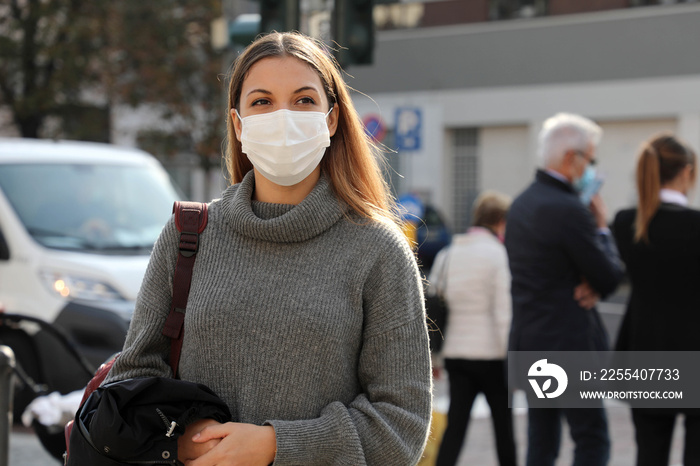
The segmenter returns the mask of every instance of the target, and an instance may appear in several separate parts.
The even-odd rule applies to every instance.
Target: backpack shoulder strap
[[[180,231],[179,252],[173,280],[173,297],[170,311],[165,323],[162,334],[172,339],[171,346],[170,363],[173,373],[173,377],[177,377],[177,373],[184,334],[184,321],[185,311],[189,294],[193,268],[199,245],[199,236],[206,227],[208,219],[207,203],[176,201],[173,206],[176,228]]]

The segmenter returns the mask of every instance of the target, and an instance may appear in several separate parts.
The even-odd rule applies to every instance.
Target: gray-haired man
[[[535,181],[515,199],[509,212],[505,243],[508,252],[512,278],[513,317],[509,345],[509,351],[590,351],[608,349],[608,340],[595,305],[599,298],[614,291],[622,276],[616,249],[606,225],[605,207],[599,195],[594,196],[589,205],[584,205],[579,196],[583,184],[590,180],[602,129],[592,121],[577,115],[558,114],[544,122],[538,145],[544,168],[537,171]],[[561,434],[561,418],[566,417],[575,445],[574,464],[592,466],[608,464],[610,445],[605,412],[602,407],[589,409],[543,408],[529,410],[527,466],[552,466],[558,454]]]

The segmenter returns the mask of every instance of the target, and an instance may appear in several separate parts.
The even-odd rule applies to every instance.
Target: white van
[[[0,138],[0,304],[7,313],[23,314],[40,318],[67,332],[78,348],[92,363],[98,364],[121,348],[153,244],[170,215],[173,202],[181,198],[165,171],[155,158],[140,150],[95,143]]]

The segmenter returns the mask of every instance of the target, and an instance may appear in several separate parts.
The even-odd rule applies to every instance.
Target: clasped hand
[[[600,299],[600,296],[584,278],[579,285],[575,287],[574,292],[574,298],[582,308],[587,309],[592,309],[597,303]]]
[[[251,424],[228,422],[223,424],[211,419],[201,419],[188,426],[185,432],[178,440],[178,459],[186,466],[268,466],[274,461],[276,449],[276,438],[273,426],[259,426]]]

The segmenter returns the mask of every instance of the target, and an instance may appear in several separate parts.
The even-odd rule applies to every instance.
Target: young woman
[[[442,439],[437,460],[437,466],[451,466],[457,464],[468,428],[472,406],[478,394],[483,392],[491,409],[498,458],[500,466],[516,466],[516,453],[511,410],[506,402],[509,396],[506,378],[506,366],[507,342],[512,312],[510,289],[510,275],[506,250],[500,240],[505,233],[506,217],[511,200],[503,194],[490,191],[479,196],[474,203],[473,225],[465,234],[455,235],[451,245],[440,252],[431,271],[430,282],[443,291],[450,313],[442,355],[448,375],[450,396],[447,427]]]
[[[699,351],[700,347],[697,331],[700,325],[700,211],[688,207],[688,195],[696,180],[696,154],[686,145],[671,135],[660,135],[645,143],[639,155],[637,166],[638,205],[636,209],[623,210],[616,215],[613,228],[620,254],[626,265],[632,289],[626,312],[618,336],[616,349],[620,351]],[[676,416],[682,411],[632,408],[638,451],[637,466],[667,465]],[[700,464],[700,413],[685,411],[685,438],[684,464]]]
[[[222,425],[206,419],[193,425],[181,439],[179,455],[187,466],[228,465],[328,465],[332,464],[409,465],[418,462],[427,436],[431,409],[431,370],[420,277],[412,251],[393,219],[391,200],[373,152],[338,69],[327,51],[305,36],[293,33],[275,33],[259,38],[242,53],[234,64],[229,90],[227,166],[233,185],[209,206],[209,225],[201,235],[187,309],[179,377],[208,385],[228,404],[235,419]],[[123,353],[110,374],[110,380],[141,376],[170,376],[167,339],[160,332],[168,311],[179,237],[172,221],[167,224],[156,245],[141,290]]]

